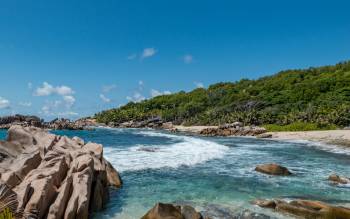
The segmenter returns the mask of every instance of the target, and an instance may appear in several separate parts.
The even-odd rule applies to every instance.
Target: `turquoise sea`
[[[336,204],[348,205],[350,201],[350,187],[331,185],[326,178],[333,173],[350,176],[350,151],[329,146],[307,142],[286,142],[248,138],[215,138],[186,136],[151,130],[113,129],[97,129],[92,131],[55,131],[56,134],[81,137],[85,140],[104,144],[104,155],[114,166],[119,171],[124,182],[123,188],[119,190],[111,189],[111,200],[104,211],[94,215],[94,218],[134,219],[142,216],[157,202],[165,202],[188,203],[203,211],[209,210],[216,213],[218,218],[222,218],[229,213],[249,209],[282,218],[286,217],[253,206],[248,203],[257,198],[282,198],[289,199],[293,198],[314,199]],[[274,162],[287,166],[295,175],[287,177],[273,177],[257,173],[254,169],[256,165]],[[0,138],[5,138],[5,131],[0,131]]]

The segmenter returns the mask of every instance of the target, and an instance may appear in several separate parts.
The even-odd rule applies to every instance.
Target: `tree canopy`
[[[169,95],[158,96],[138,103],[131,102],[121,107],[100,112],[95,115],[97,120],[104,123],[113,122],[120,123],[132,120],[138,121],[158,116],[167,121],[171,121],[176,124],[195,125],[215,125],[238,121],[248,124],[273,124],[286,125],[297,122],[304,122],[322,125],[329,125],[346,126],[350,124],[350,60],[335,65],[299,70],[286,70],[273,75],[254,80],[245,79],[235,82],[226,82],[214,84],[206,88],[198,88],[189,92],[180,92]]]

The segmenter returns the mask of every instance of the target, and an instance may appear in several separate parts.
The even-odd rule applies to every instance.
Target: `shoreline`
[[[350,130],[327,130],[323,131],[301,131],[279,132],[265,132],[273,137],[267,139],[289,141],[295,141],[302,140],[314,142],[318,143],[322,143],[330,145],[334,145],[343,147],[350,148]],[[179,132],[189,133],[194,134],[199,134],[203,130],[209,128],[216,128],[219,126],[175,126],[174,128]]]

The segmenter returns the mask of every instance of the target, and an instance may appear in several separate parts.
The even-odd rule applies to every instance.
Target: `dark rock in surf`
[[[292,174],[287,168],[274,163],[270,164],[268,164],[258,165],[255,169],[255,171],[266,174],[273,175],[283,176],[287,176]]]
[[[345,177],[334,174],[333,174],[329,176],[328,180],[335,184],[349,184],[350,182],[350,178]]]

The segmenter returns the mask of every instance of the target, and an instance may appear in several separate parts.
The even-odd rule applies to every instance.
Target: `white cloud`
[[[139,86],[143,86],[144,84],[145,83],[141,80],[138,82]]]
[[[134,60],[137,56],[137,54],[132,54],[128,56],[127,59],[128,60]]]
[[[141,54],[141,59],[142,59],[154,56],[157,52],[158,51],[154,49],[156,48],[145,48],[143,51],[142,56]]]
[[[72,111],[67,111],[65,112],[60,112],[55,115],[61,117],[73,116],[77,116],[80,114]]]
[[[65,103],[66,108],[69,108],[70,109],[74,104],[76,100],[73,96],[67,95],[69,96],[63,96],[63,99]]]
[[[204,88],[204,84],[201,82],[194,82],[195,86],[198,88]]]
[[[74,91],[69,87],[64,85],[62,86],[58,86],[54,87],[54,86],[46,82],[44,82],[42,86],[43,87],[38,87],[34,93],[35,96],[49,96],[53,94],[62,95],[60,96],[65,96],[74,94]]]
[[[136,102],[140,102],[146,99],[142,94],[136,91],[136,93],[135,91],[132,97],[128,96],[125,98],[129,101]]]
[[[117,86],[114,84],[110,84],[112,85],[106,85],[102,87],[102,91],[105,93],[107,93],[116,88]]]
[[[20,106],[27,107],[31,107],[32,105],[32,103],[30,102],[20,102],[18,103]]]
[[[111,99],[107,98],[105,95],[101,94],[100,93],[100,97],[102,101],[106,103],[110,103],[111,101]]]
[[[5,109],[10,108],[10,101],[2,97],[0,97],[0,109]]]
[[[183,56],[183,59],[184,63],[189,64],[193,62],[193,56],[189,54],[187,54]]]
[[[152,98],[153,97],[164,95],[168,95],[172,93],[169,91],[160,92],[160,91],[153,89],[151,89],[150,93]]]
[[[70,87],[64,86],[59,86],[55,88],[57,94],[64,96],[65,95],[70,95],[74,94],[74,92]]]
[[[31,90],[33,87],[32,83],[30,82],[28,82],[27,86],[29,87],[27,88]]]

